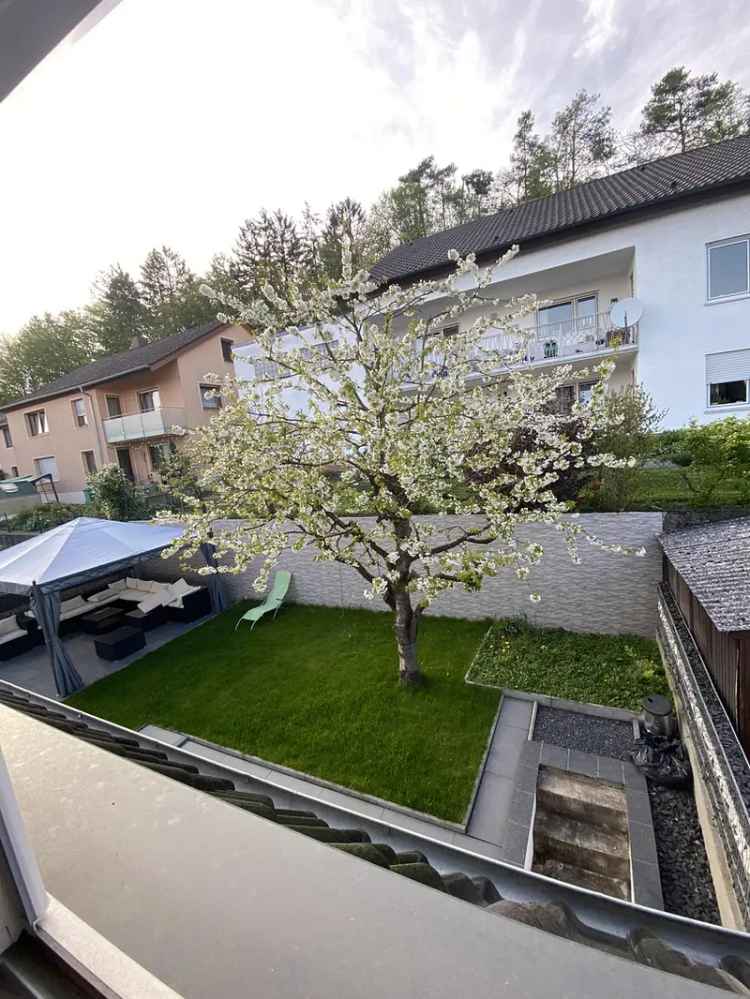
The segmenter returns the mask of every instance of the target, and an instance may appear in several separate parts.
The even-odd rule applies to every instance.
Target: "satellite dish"
[[[620,329],[626,329],[636,324],[640,319],[643,313],[643,305],[637,298],[627,298],[614,303],[611,308],[609,314],[613,327]]]

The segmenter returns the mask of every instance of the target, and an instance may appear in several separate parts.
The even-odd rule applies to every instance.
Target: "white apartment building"
[[[641,382],[652,395],[658,408],[666,410],[665,427],[682,427],[692,418],[705,422],[731,414],[750,415],[750,135],[657,160],[465,224],[395,248],[373,267],[372,276],[381,283],[405,283],[449,272],[449,250],[476,254],[478,262],[490,266],[513,244],[521,246],[519,256],[498,270],[487,294],[504,298],[533,292],[543,304],[532,318],[524,364],[533,369],[564,363],[580,369],[607,355],[615,361],[612,388]],[[236,366],[240,378],[255,377],[252,358],[258,347],[241,348]],[[613,323],[613,304],[636,298],[625,330]],[[569,405],[576,396],[585,400],[588,383],[577,381],[561,394],[561,405]]]

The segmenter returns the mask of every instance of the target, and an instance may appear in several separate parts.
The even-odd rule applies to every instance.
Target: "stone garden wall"
[[[510,570],[485,581],[480,593],[468,593],[461,586],[441,596],[432,606],[431,613],[470,619],[496,618],[525,615],[532,624],[603,633],[632,633],[652,637],[656,630],[656,586],[661,576],[661,553],[656,539],[663,526],[661,513],[583,514],[578,520],[592,534],[606,542],[646,548],[645,558],[606,553],[582,540],[580,548],[581,565],[572,564],[561,535],[554,528],[538,525],[519,531],[519,538],[537,540],[545,547],[545,556],[526,581],[519,581]],[[362,595],[366,585],[354,570],[331,562],[315,562],[313,549],[284,555],[277,565],[294,573],[289,600],[298,603],[383,610],[382,602],[368,600]],[[251,569],[239,575],[223,576],[232,601],[257,596],[252,585],[256,572]],[[176,560],[154,559],[143,565],[143,575],[172,579],[182,572]],[[422,517],[417,519],[440,524],[441,532],[472,518]],[[531,603],[529,593],[537,591],[542,595],[541,603]]]

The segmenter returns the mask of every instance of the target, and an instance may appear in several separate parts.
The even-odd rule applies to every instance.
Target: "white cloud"
[[[580,44],[575,53],[576,58],[597,56],[607,49],[614,47],[620,34],[616,20],[617,0],[585,0],[584,7],[584,34]]]
[[[95,273],[115,261],[135,271],[150,247],[166,242],[183,252],[194,269],[203,269],[214,252],[231,248],[240,220],[264,206],[298,212],[307,199],[318,211],[345,194],[369,203],[399,175],[429,153],[463,171],[477,167],[496,169],[506,161],[518,112],[533,106],[541,129],[580,86],[597,91],[614,106],[616,120],[630,124],[654,80],[676,60],[750,84],[744,52],[750,39],[741,0],[726,0],[722,11],[708,10],[696,0],[646,0],[650,9],[617,7],[612,0],[590,0],[574,6],[551,0],[403,0],[397,5],[375,0],[288,0],[270,5],[232,0],[124,0],[75,43],[61,46],[0,105],[2,232],[0,243],[0,331],[12,331],[34,312],[74,306],[86,301]]]

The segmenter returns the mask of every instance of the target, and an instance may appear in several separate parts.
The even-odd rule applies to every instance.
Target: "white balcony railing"
[[[178,428],[184,427],[185,417],[185,411],[181,408],[158,408],[153,410],[103,419],[104,432],[107,443],[111,444],[157,437],[179,432]]]
[[[567,362],[581,355],[595,355],[622,349],[638,348],[638,325],[634,324],[624,329],[614,328],[608,312],[548,324],[541,324],[531,327],[521,336],[500,332],[487,334],[482,341],[482,347],[490,356],[494,353],[508,358],[514,366],[520,366],[554,362],[557,358]]]

